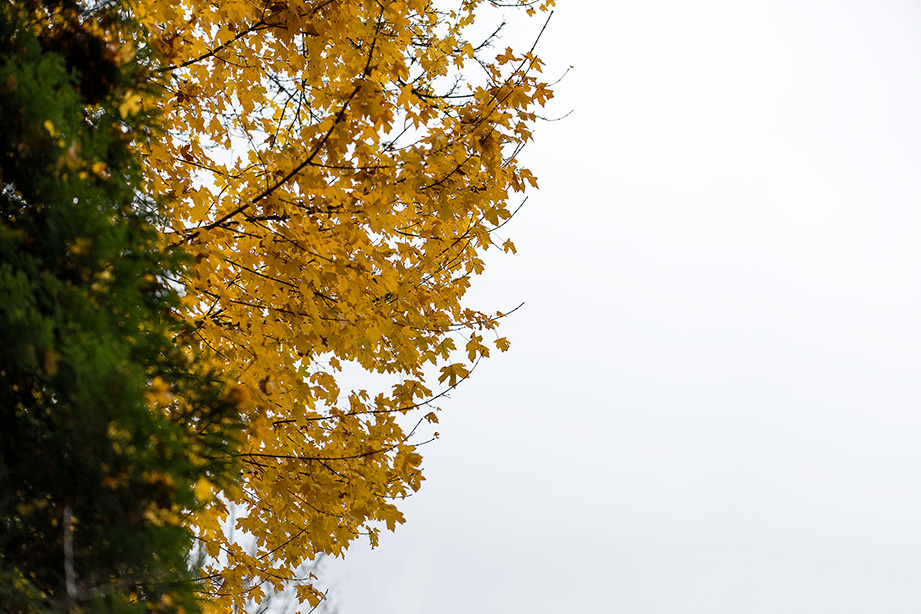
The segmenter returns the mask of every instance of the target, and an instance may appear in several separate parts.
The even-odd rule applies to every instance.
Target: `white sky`
[[[541,125],[527,155],[542,185],[508,229],[520,255],[497,259],[471,295],[477,305],[497,310],[527,302],[503,327],[513,349],[483,364],[444,407],[439,441],[424,448],[427,483],[404,507],[409,521],[372,552],[362,542],[330,570],[340,614],[622,613],[627,614],[918,613],[921,609],[921,127],[921,4],[913,0],[631,0],[562,0],[539,49],[553,77],[572,64],[549,114],[575,110],[566,121]]]

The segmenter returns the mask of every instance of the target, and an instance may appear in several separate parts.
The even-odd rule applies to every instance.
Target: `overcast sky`
[[[427,483],[404,507],[408,521],[372,552],[359,542],[329,572],[340,614],[503,614],[510,613],[729,614],[916,613],[921,611],[921,94],[921,4],[915,0],[607,0],[562,0],[539,48],[553,77],[572,64],[549,114],[573,113],[565,121],[541,125],[526,155],[542,185],[507,230],[519,248],[518,256],[497,258],[471,294],[472,303],[492,310],[527,303],[503,325],[513,349],[483,364],[444,406],[439,441],[424,448]]]

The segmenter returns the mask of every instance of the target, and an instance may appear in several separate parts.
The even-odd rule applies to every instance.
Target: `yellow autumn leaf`
[[[211,498],[213,488],[213,484],[205,478],[200,478],[193,487],[193,493],[197,500],[204,502]]]
[[[132,90],[128,90],[124,95],[122,102],[119,105],[118,110],[120,115],[123,119],[131,115],[137,114],[142,109],[142,101],[141,96]]]

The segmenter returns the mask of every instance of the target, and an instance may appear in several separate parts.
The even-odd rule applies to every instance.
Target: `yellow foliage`
[[[413,438],[417,419],[403,415],[429,406],[431,378],[452,387],[468,376],[473,363],[489,353],[483,335],[497,327],[499,317],[471,309],[462,302],[472,276],[483,271],[483,251],[494,245],[492,231],[510,218],[509,196],[537,183],[515,156],[530,138],[536,112],[553,94],[540,78],[541,62],[532,52],[495,51],[466,35],[482,0],[465,0],[457,10],[445,12],[432,0],[136,0],[133,7],[160,62],[165,91],[157,106],[170,138],[154,141],[146,152],[146,189],[163,201],[170,221],[163,234],[193,257],[182,302],[191,350],[210,357],[237,377],[230,395],[243,412],[246,425],[242,489],[210,498],[210,484],[195,487],[203,505],[189,517],[211,560],[206,608],[219,613],[261,598],[263,587],[282,588],[300,564],[322,553],[338,555],[361,533],[376,539],[379,524],[392,529],[404,519],[392,502],[419,488],[421,460]],[[393,385],[376,392],[353,390],[341,371],[348,363],[391,378]],[[255,539],[255,552],[245,553],[221,527],[226,502],[237,504],[236,528]],[[134,114],[148,103],[129,91],[119,111]],[[297,595],[312,604],[322,596],[304,579]],[[516,1],[504,3],[545,10],[554,3]],[[153,384],[149,396],[154,403],[169,393]],[[419,421],[437,422],[430,406]],[[503,337],[493,344],[504,351],[509,344]]]

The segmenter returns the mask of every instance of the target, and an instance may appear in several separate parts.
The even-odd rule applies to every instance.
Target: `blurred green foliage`
[[[142,62],[119,51],[114,43],[119,32],[129,41],[131,24],[124,10],[110,3],[106,9],[31,2],[0,6],[0,601],[2,612],[195,612],[194,575],[188,560],[193,538],[181,520],[196,505],[195,486],[206,482],[225,488],[233,483],[237,469],[228,461],[237,437],[238,409],[219,377],[183,351],[171,312],[179,298],[167,281],[183,262],[164,249],[156,231],[156,205],[139,192],[139,164],[135,144],[155,133],[153,117],[142,109],[124,107],[125,96],[151,86]]]

